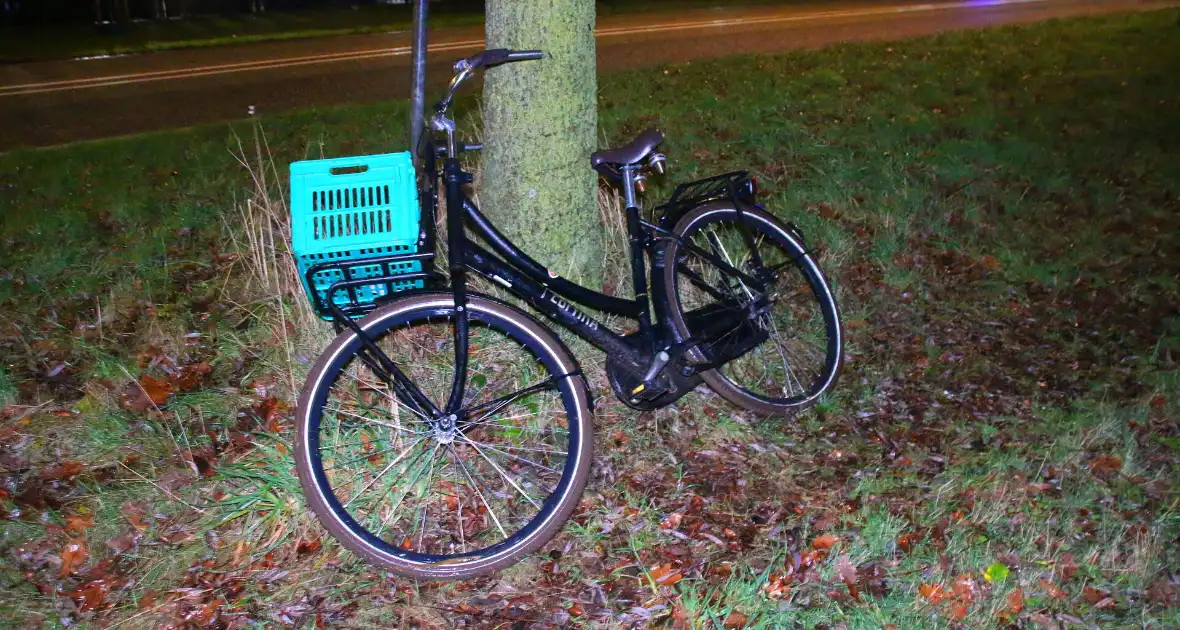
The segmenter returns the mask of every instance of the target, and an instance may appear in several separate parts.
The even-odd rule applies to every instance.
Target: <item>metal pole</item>
[[[428,46],[427,27],[430,0],[416,0],[416,5],[414,11],[414,24],[412,66],[412,85],[410,123],[410,148],[415,164],[420,165],[421,159],[418,153],[418,145],[423,130],[424,114],[426,67],[426,56]]]

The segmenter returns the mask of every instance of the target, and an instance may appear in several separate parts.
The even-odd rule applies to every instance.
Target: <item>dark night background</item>
[[[149,19],[177,19],[192,15],[223,14],[235,14],[314,9],[347,8],[368,5],[405,5],[408,10],[409,2],[384,0],[0,0],[0,24],[19,25],[105,22],[120,23]],[[448,8],[482,10],[483,0],[442,0],[439,4],[446,4]]]

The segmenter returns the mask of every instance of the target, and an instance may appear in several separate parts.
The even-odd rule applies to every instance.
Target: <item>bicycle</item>
[[[340,281],[331,291],[352,294],[364,282],[413,283],[415,289],[395,294],[356,322],[358,302],[320,304],[341,331],[312,368],[298,402],[296,463],[301,483],[314,513],[343,546],[394,574],[419,578],[463,579],[502,569],[549,541],[575,510],[590,473],[593,440],[590,392],[579,365],[565,344],[545,325],[519,307],[468,289],[468,271],[493,281],[556,323],[606,352],[608,379],[615,395],[633,409],[648,410],[668,406],[703,382],[733,404],[762,415],[787,415],[812,404],[836,382],[843,342],[835,299],[797,228],[774,218],[755,203],[756,182],[741,171],[684,184],[646,219],[638,199],[647,176],[664,171],[666,157],[656,151],[664,135],[651,129],[623,147],[592,154],[591,166],[622,187],[635,298],[609,296],[558,277],[513,244],[480,212],[463,188],[473,181],[458,156],[479,146],[460,143],[449,111],[457,89],[477,70],[505,63],[544,58],[540,51],[489,50],[455,64],[455,74],[423,137],[420,189],[424,252],[375,259],[388,270],[403,264],[400,274]],[[450,288],[440,289],[443,276],[433,269],[434,220],[441,187],[445,199]],[[637,322],[632,332],[615,332],[573,304]],[[424,265],[406,274],[407,261]],[[470,229],[490,250],[469,239]]]

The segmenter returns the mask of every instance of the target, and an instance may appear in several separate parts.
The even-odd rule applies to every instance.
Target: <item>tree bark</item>
[[[488,70],[484,86],[483,175],[479,192],[482,208],[512,240],[553,271],[596,288],[601,285],[603,266],[603,232],[597,208],[597,176],[589,166],[589,154],[596,148],[597,116],[596,48],[594,34],[595,0],[487,0],[486,32],[487,48],[540,49],[547,53],[545,60],[513,63]]]

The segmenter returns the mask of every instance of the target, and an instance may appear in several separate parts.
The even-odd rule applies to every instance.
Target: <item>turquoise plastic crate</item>
[[[382,264],[365,264],[368,259],[416,253],[419,239],[420,219],[415,173],[410,152],[388,154],[294,162],[290,167],[292,230],[292,248],[305,291],[314,306],[317,296],[326,304],[328,288],[340,281],[386,276]],[[369,305],[393,291],[423,287],[421,279],[362,285],[355,288],[356,303]],[[394,273],[414,273],[423,271],[420,261],[406,261],[388,265]],[[330,299],[340,306],[353,304],[347,292],[337,291]],[[312,267],[324,263],[334,264],[313,274],[310,285],[306,274]],[[331,316],[321,309],[319,314],[327,320]]]

